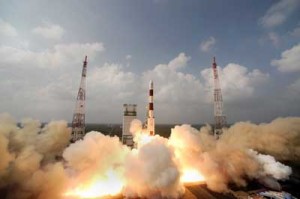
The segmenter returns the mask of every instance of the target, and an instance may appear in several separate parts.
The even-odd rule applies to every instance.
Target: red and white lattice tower
[[[220,86],[218,73],[216,61],[214,56],[212,66],[214,82],[214,113],[215,123],[214,134],[215,138],[219,139],[220,134],[222,134],[222,128],[226,126],[226,118],[223,114],[223,102],[221,88]]]
[[[76,102],[75,110],[73,115],[72,126],[71,142],[75,142],[78,140],[83,138],[85,134],[85,110],[86,90],[86,81],[87,61],[87,56],[85,56],[85,59],[83,63],[82,75],[79,89]]]

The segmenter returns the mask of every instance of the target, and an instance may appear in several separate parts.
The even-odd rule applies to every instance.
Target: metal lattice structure
[[[72,127],[71,142],[75,142],[78,140],[83,138],[85,134],[85,110],[86,90],[86,81],[87,61],[87,56],[85,56],[85,59],[83,63],[82,75],[78,93],[76,103],[74,114],[73,113]]]
[[[224,114],[223,116],[223,102],[221,88],[220,86],[218,73],[216,61],[214,56],[212,66],[214,82],[214,94],[213,92],[214,100],[214,114],[215,122],[214,135],[217,140],[222,133],[222,128],[226,126],[226,118]]]

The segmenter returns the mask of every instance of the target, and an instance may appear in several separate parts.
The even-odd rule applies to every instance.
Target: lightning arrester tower
[[[214,56],[212,66],[214,82],[214,94],[213,92],[214,98],[214,115],[215,121],[214,136],[217,140],[222,133],[222,128],[226,126],[226,118],[223,114],[223,102],[221,88],[220,86],[218,73],[216,61]]]
[[[86,82],[87,62],[87,56],[85,56],[85,59],[83,63],[82,75],[79,89],[76,102],[75,110],[73,115],[72,126],[71,142],[75,142],[80,139],[82,139],[85,134],[85,110],[86,90]]]

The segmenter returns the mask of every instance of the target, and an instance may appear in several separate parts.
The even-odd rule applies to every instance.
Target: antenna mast
[[[212,66],[214,82],[214,115],[215,121],[214,136],[217,140],[222,133],[222,128],[226,126],[226,118],[224,114],[223,116],[223,102],[221,88],[220,86],[218,73],[216,61],[215,57],[214,56]]]
[[[85,56],[85,59],[83,63],[82,75],[79,89],[76,102],[75,110],[73,115],[72,126],[71,142],[75,142],[78,140],[83,138],[85,134],[85,110],[86,90],[86,81],[87,61],[87,56]]]

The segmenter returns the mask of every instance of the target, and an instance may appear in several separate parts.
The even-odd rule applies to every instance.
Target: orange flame
[[[139,143],[140,145],[144,145],[152,141],[153,140],[153,136],[151,136],[147,134],[142,134],[140,137]]]
[[[137,145],[137,148],[139,148],[146,144],[150,142],[154,139],[154,136],[152,136],[149,134],[143,131],[136,133],[134,140]]]
[[[180,179],[182,183],[187,184],[194,184],[203,183],[205,182],[205,178],[200,172],[195,169],[184,169]]]
[[[119,175],[115,172],[112,170],[108,170],[106,174],[105,178],[99,178],[97,177],[93,180],[87,183],[78,185],[78,186],[69,190],[64,194],[66,197],[85,198],[96,198],[110,196],[114,196],[120,194],[122,190],[123,186],[123,182]]]
[[[92,177],[95,178],[86,182],[81,182],[74,187],[74,186],[64,193],[65,198],[107,198],[111,197],[116,196],[122,193],[123,188],[125,185],[125,180],[121,176],[120,172],[116,171],[111,168],[111,169],[106,172],[105,175],[99,175]],[[180,178],[180,182],[184,184],[199,184],[205,182],[205,177],[196,169],[188,167],[187,169],[186,165],[182,167],[182,172]],[[134,155],[138,155],[139,150],[142,146],[147,144],[152,141],[155,137],[145,133],[141,132],[135,136],[135,140],[137,144],[137,148],[134,149],[130,152]]]

